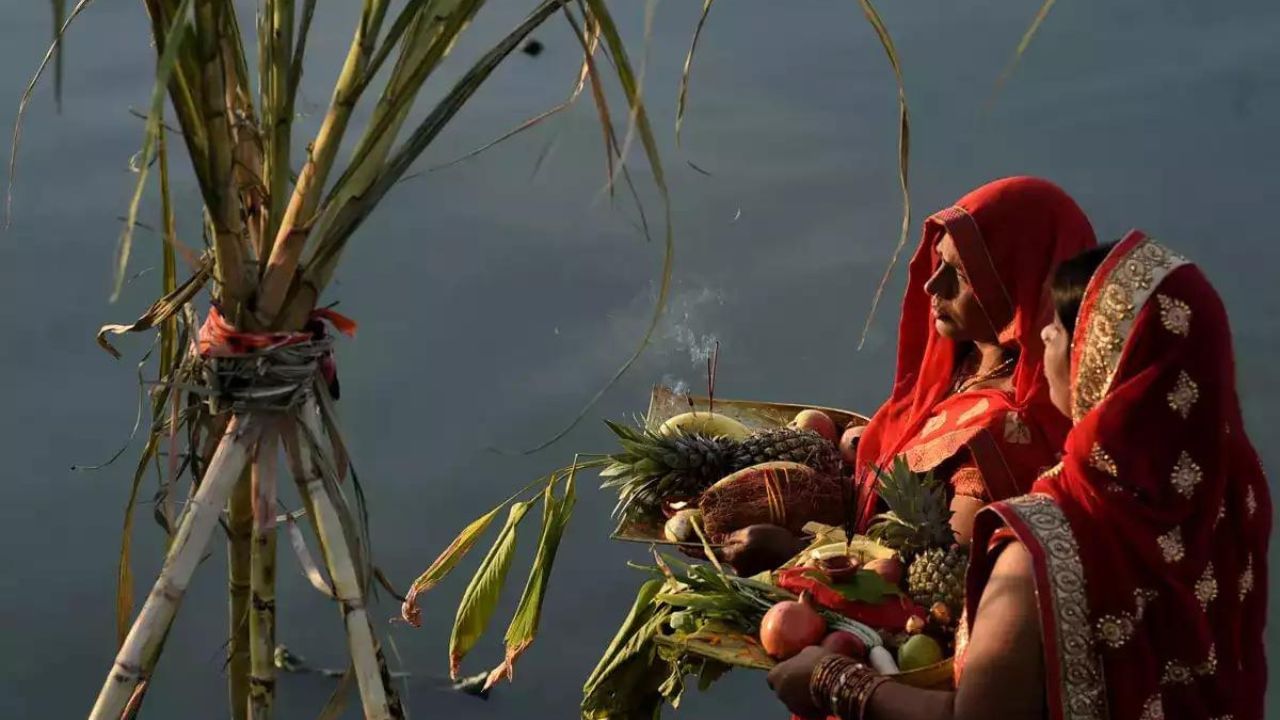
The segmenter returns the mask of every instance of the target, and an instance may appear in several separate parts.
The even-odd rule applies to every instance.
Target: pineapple
[[[606,480],[601,487],[618,487],[620,497],[614,516],[632,512],[653,518],[660,514],[662,501],[673,498],[692,498],[734,470],[733,461],[739,443],[727,438],[696,435],[678,431],[666,434],[606,421],[619,440],[624,451],[610,456],[610,463],[600,475]]]
[[[927,607],[936,602],[943,602],[956,614],[963,606],[967,552],[955,543],[950,523],[950,512],[946,486],[929,473],[922,476],[911,471],[903,458],[897,458],[891,472],[880,471],[879,495],[888,507],[888,512],[877,515],[868,532],[872,539],[898,552],[908,565],[907,589],[913,600]]]
[[[841,462],[839,452],[833,444],[814,431],[783,427],[758,431],[741,442],[734,456],[734,470],[741,469],[765,462],[778,461],[799,462],[814,468],[821,474],[832,476],[839,474]]]

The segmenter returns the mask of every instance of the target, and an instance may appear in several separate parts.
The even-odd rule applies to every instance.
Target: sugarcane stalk
[[[265,140],[264,177],[268,186],[269,208],[266,229],[263,236],[260,257],[268,257],[287,202],[290,176],[290,149],[292,122],[292,111],[290,107],[293,39],[294,33],[294,0],[267,0],[263,21],[267,59],[263,75],[266,82],[262,106],[266,129]]]
[[[215,251],[215,273],[220,285],[223,314],[234,324],[240,325],[241,309],[251,294],[250,276],[246,273],[248,256],[240,230],[239,205],[233,179],[235,150],[226,83],[229,68],[223,49],[223,37],[227,31],[224,0],[197,0],[195,8],[197,42],[202,76],[201,99],[202,114],[208,130],[209,148],[210,203],[208,209]]]
[[[228,506],[228,585],[229,603],[228,688],[231,717],[237,720],[246,720],[248,707],[250,666],[249,636],[250,570],[253,524],[252,492],[249,470],[247,466],[235,484]]]
[[[305,246],[312,218],[321,200],[326,182],[362,88],[361,81],[375,49],[375,43],[390,0],[364,0],[364,7],[328,110],[311,148],[308,158],[299,174],[293,193],[282,217],[262,279],[255,314],[262,325],[270,328],[277,327],[277,320],[295,276],[299,260]]]
[[[112,667],[89,716],[89,720],[118,720],[140,682],[149,677],[158,658],[160,647],[196,568],[209,543],[220,514],[245,466],[260,433],[260,424],[251,416],[232,418],[205,473],[199,488],[189,502],[158,578],[118,652]]]
[[[286,448],[299,490],[309,503],[310,517],[316,529],[322,551],[345,622],[352,665],[359,689],[365,718],[375,720],[399,720],[403,714],[370,623],[365,605],[366,583],[362,553],[352,519],[329,458],[324,453],[322,442],[324,434],[319,408],[314,398],[309,398],[299,411],[295,430],[285,435]]]
[[[252,489],[253,531],[251,561],[251,596],[249,621],[250,665],[248,717],[252,720],[266,720],[271,717],[274,703],[275,677],[274,655],[275,641],[275,622],[276,518],[278,433],[274,423],[266,428],[259,443],[252,467]]]

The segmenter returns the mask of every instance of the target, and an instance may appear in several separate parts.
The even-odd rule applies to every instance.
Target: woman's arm
[[[1015,720],[1043,718],[1044,706],[1044,671],[1034,583],[1034,572],[1030,555],[1022,545],[1012,542],[998,557],[979,604],[964,661],[964,669],[958,689],[954,692],[922,690],[890,682],[881,684],[867,702],[866,720],[982,720],[993,718]],[[768,680],[781,700],[795,713],[814,715],[808,687],[815,665],[826,654],[813,647],[772,669]]]
[[[1030,554],[1020,543],[1010,543],[998,557],[979,604],[964,661],[964,667],[959,686],[955,692],[923,691],[895,683],[884,683],[871,698],[866,716],[868,720],[973,720],[991,718],[1014,720],[1043,718],[1045,699],[1043,656],[1035,592],[1034,569]]]
[[[950,506],[952,512],[951,525],[958,544],[967,547],[971,542],[973,526],[977,512],[989,502],[990,498],[981,471],[966,454],[950,474],[949,480],[951,488],[952,500]]]

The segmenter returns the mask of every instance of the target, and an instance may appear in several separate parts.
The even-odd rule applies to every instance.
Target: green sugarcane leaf
[[[522,501],[511,506],[506,523],[466,589],[459,605],[450,641],[450,672],[453,679],[458,679],[462,658],[473,648],[484,632],[493,613],[496,609],[514,553],[517,527],[535,501]]]
[[[566,480],[564,496],[558,500],[554,494],[554,484],[548,484],[544,494],[544,506],[542,531],[531,570],[516,611],[505,635],[506,651],[503,663],[491,672],[484,687],[490,688],[503,679],[512,677],[514,664],[533,642],[538,629],[540,615],[556,554],[575,502],[573,470]]]
[[[402,617],[414,627],[420,627],[421,621],[417,598],[443,580],[448,574],[470,550],[487,529],[500,510],[504,507],[504,503],[471,522],[414,582],[407,593],[402,608]]]

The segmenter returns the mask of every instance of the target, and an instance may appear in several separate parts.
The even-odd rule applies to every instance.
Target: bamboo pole
[[[234,486],[228,506],[228,576],[229,610],[228,619],[229,635],[227,677],[231,717],[235,720],[246,720],[248,710],[250,664],[249,631],[250,585],[250,567],[253,527],[252,491],[249,470],[246,466]]]
[[[252,467],[253,530],[251,564],[251,597],[249,625],[250,653],[249,701],[248,716],[253,720],[266,720],[272,716],[275,685],[274,651],[275,645],[275,623],[276,519],[278,430],[273,422],[265,430],[259,443]]]
[[[139,683],[150,676],[159,654],[160,646],[172,622],[185,591],[218,523],[220,510],[225,506],[234,485],[248,461],[249,454],[260,433],[260,425],[253,416],[233,417],[228,425],[201,483],[182,518],[161,572],[122,646],[89,716],[89,720],[119,720]]]
[[[338,485],[332,464],[320,444],[324,435],[319,408],[314,398],[308,398],[300,410],[296,430],[285,435],[285,440],[294,476],[300,491],[310,504],[310,515],[320,541],[321,549],[344,617],[352,665],[360,692],[364,716],[368,720],[401,720],[403,713],[388,674],[365,607],[366,579],[362,571],[361,550],[346,501]]]

